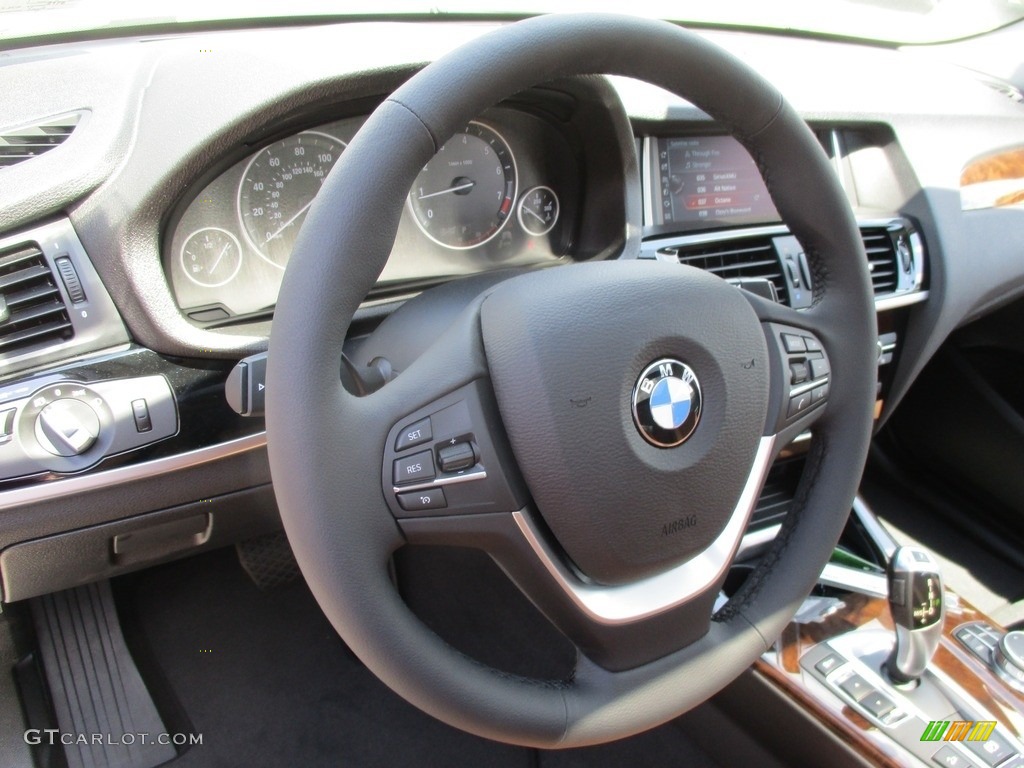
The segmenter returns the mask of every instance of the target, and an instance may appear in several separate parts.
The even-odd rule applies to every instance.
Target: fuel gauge
[[[181,267],[186,277],[200,287],[211,288],[225,285],[237,275],[242,263],[242,250],[238,239],[229,231],[216,227],[207,227],[191,233],[183,244],[180,255]]]
[[[559,199],[553,190],[546,186],[536,186],[524,193],[520,199],[517,212],[519,223],[528,234],[535,236],[546,235],[556,224],[559,213]]]

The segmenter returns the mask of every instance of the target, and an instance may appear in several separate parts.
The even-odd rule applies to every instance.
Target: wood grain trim
[[[974,160],[962,170],[960,182],[961,187],[984,182],[1020,179],[1024,182],[1024,148],[1007,151]]]
[[[788,625],[772,653],[766,654],[754,665],[757,671],[820,721],[855,751],[877,766],[892,768],[905,765],[905,753],[886,735],[801,671],[799,659],[815,645],[854,630],[871,622],[893,629],[887,602],[883,599],[852,593],[841,597],[846,606],[820,623]],[[942,640],[933,664],[989,710],[1007,732],[1020,739],[1024,730],[1024,696],[1005,685],[992,670],[975,657],[953,637],[952,632],[962,624],[974,621],[985,621],[998,628],[995,622],[947,589],[947,612]]]

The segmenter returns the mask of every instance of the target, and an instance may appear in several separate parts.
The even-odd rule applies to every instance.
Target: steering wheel
[[[453,726],[495,740],[546,748],[582,746],[626,737],[667,721],[723,689],[771,645],[814,585],[842,530],[863,468],[871,432],[875,374],[875,315],[863,246],[845,195],[813,134],[777,91],[747,66],[702,38],[662,21],[587,14],[537,17],[486,34],[424,68],[382,103],[350,144],[310,209],[283,281],[273,325],[267,376],[267,433],[272,475],[284,527],[306,581],[336,630],[371,671],[408,701]],[[562,266],[511,277],[477,296],[417,359],[381,388],[362,397],[346,389],[339,374],[342,349],[352,317],[386,263],[412,181],[444,142],[484,109],[529,87],[563,76],[615,73],[652,82],[695,103],[738,138],[756,161],[779,213],[803,246],[814,271],[814,306],[799,312],[756,296],[690,267],[633,259]],[[423,625],[403,602],[389,577],[388,561],[398,547],[421,544],[482,548],[578,650],[574,674],[565,682],[514,677],[461,655]],[[714,603],[772,461],[788,439],[814,425],[804,477],[780,534],[742,589],[712,616]],[[813,359],[811,383],[792,385],[789,362]]]

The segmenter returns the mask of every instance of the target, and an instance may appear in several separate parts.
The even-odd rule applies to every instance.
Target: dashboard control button
[[[438,461],[440,468],[443,472],[456,472],[473,467],[476,463],[476,454],[470,442],[459,442],[452,445],[447,445],[438,450]]]
[[[402,429],[396,441],[395,450],[400,451],[419,445],[430,440],[432,436],[430,418],[428,417],[407,426]]]
[[[55,455],[67,457],[80,455],[88,450],[95,442],[100,430],[100,421],[95,411],[87,403],[71,398],[61,398],[50,403],[41,410],[36,418],[35,429],[36,438],[44,449]]]
[[[152,423],[147,403],[145,399],[137,399],[132,401],[131,405],[137,432],[147,432],[152,430]]]
[[[846,663],[846,659],[836,653],[829,653],[828,655],[815,664],[815,669],[821,674],[826,676],[843,664]]]
[[[857,702],[860,702],[871,694],[877,693],[864,678],[857,674],[853,674],[838,683],[840,689],[846,693]]]
[[[428,450],[394,460],[393,467],[393,480],[395,485],[399,485],[432,480],[435,476],[435,471],[432,451]]]
[[[795,334],[783,333],[781,337],[783,342],[784,348],[787,353],[794,353],[803,352],[807,349],[804,338]]]
[[[822,401],[828,396],[829,386],[827,383],[814,388],[811,392],[811,397],[812,405]]]
[[[433,488],[397,494],[398,502],[402,509],[408,511],[414,511],[441,509],[447,507],[447,502],[442,488]]]
[[[830,370],[828,362],[825,358],[820,357],[818,358],[812,358],[808,360],[812,379],[818,379],[826,377],[830,374]]]

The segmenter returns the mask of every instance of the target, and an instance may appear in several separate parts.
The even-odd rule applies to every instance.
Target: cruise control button
[[[476,463],[476,454],[470,442],[459,442],[452,445],[444,446],[438,450],[438,462],[442,472],[456,472],[473,467]]]
[[[431,480],[435,477],[435,472],[432,452],[428,450],[397,459],[393,462],[393,477],[395,485],[400,485]]]
[[[395,451],[401,451],[416,446],[428,441],[432,438],[431,425],[430,418],[428,417],[407,426],[401,430],[396,440]]]
[[[442,488],[431,488],[418,491],[397,494],[398,502],[402,509],[408,511],[434,510],[448,507],[446,499]]]

